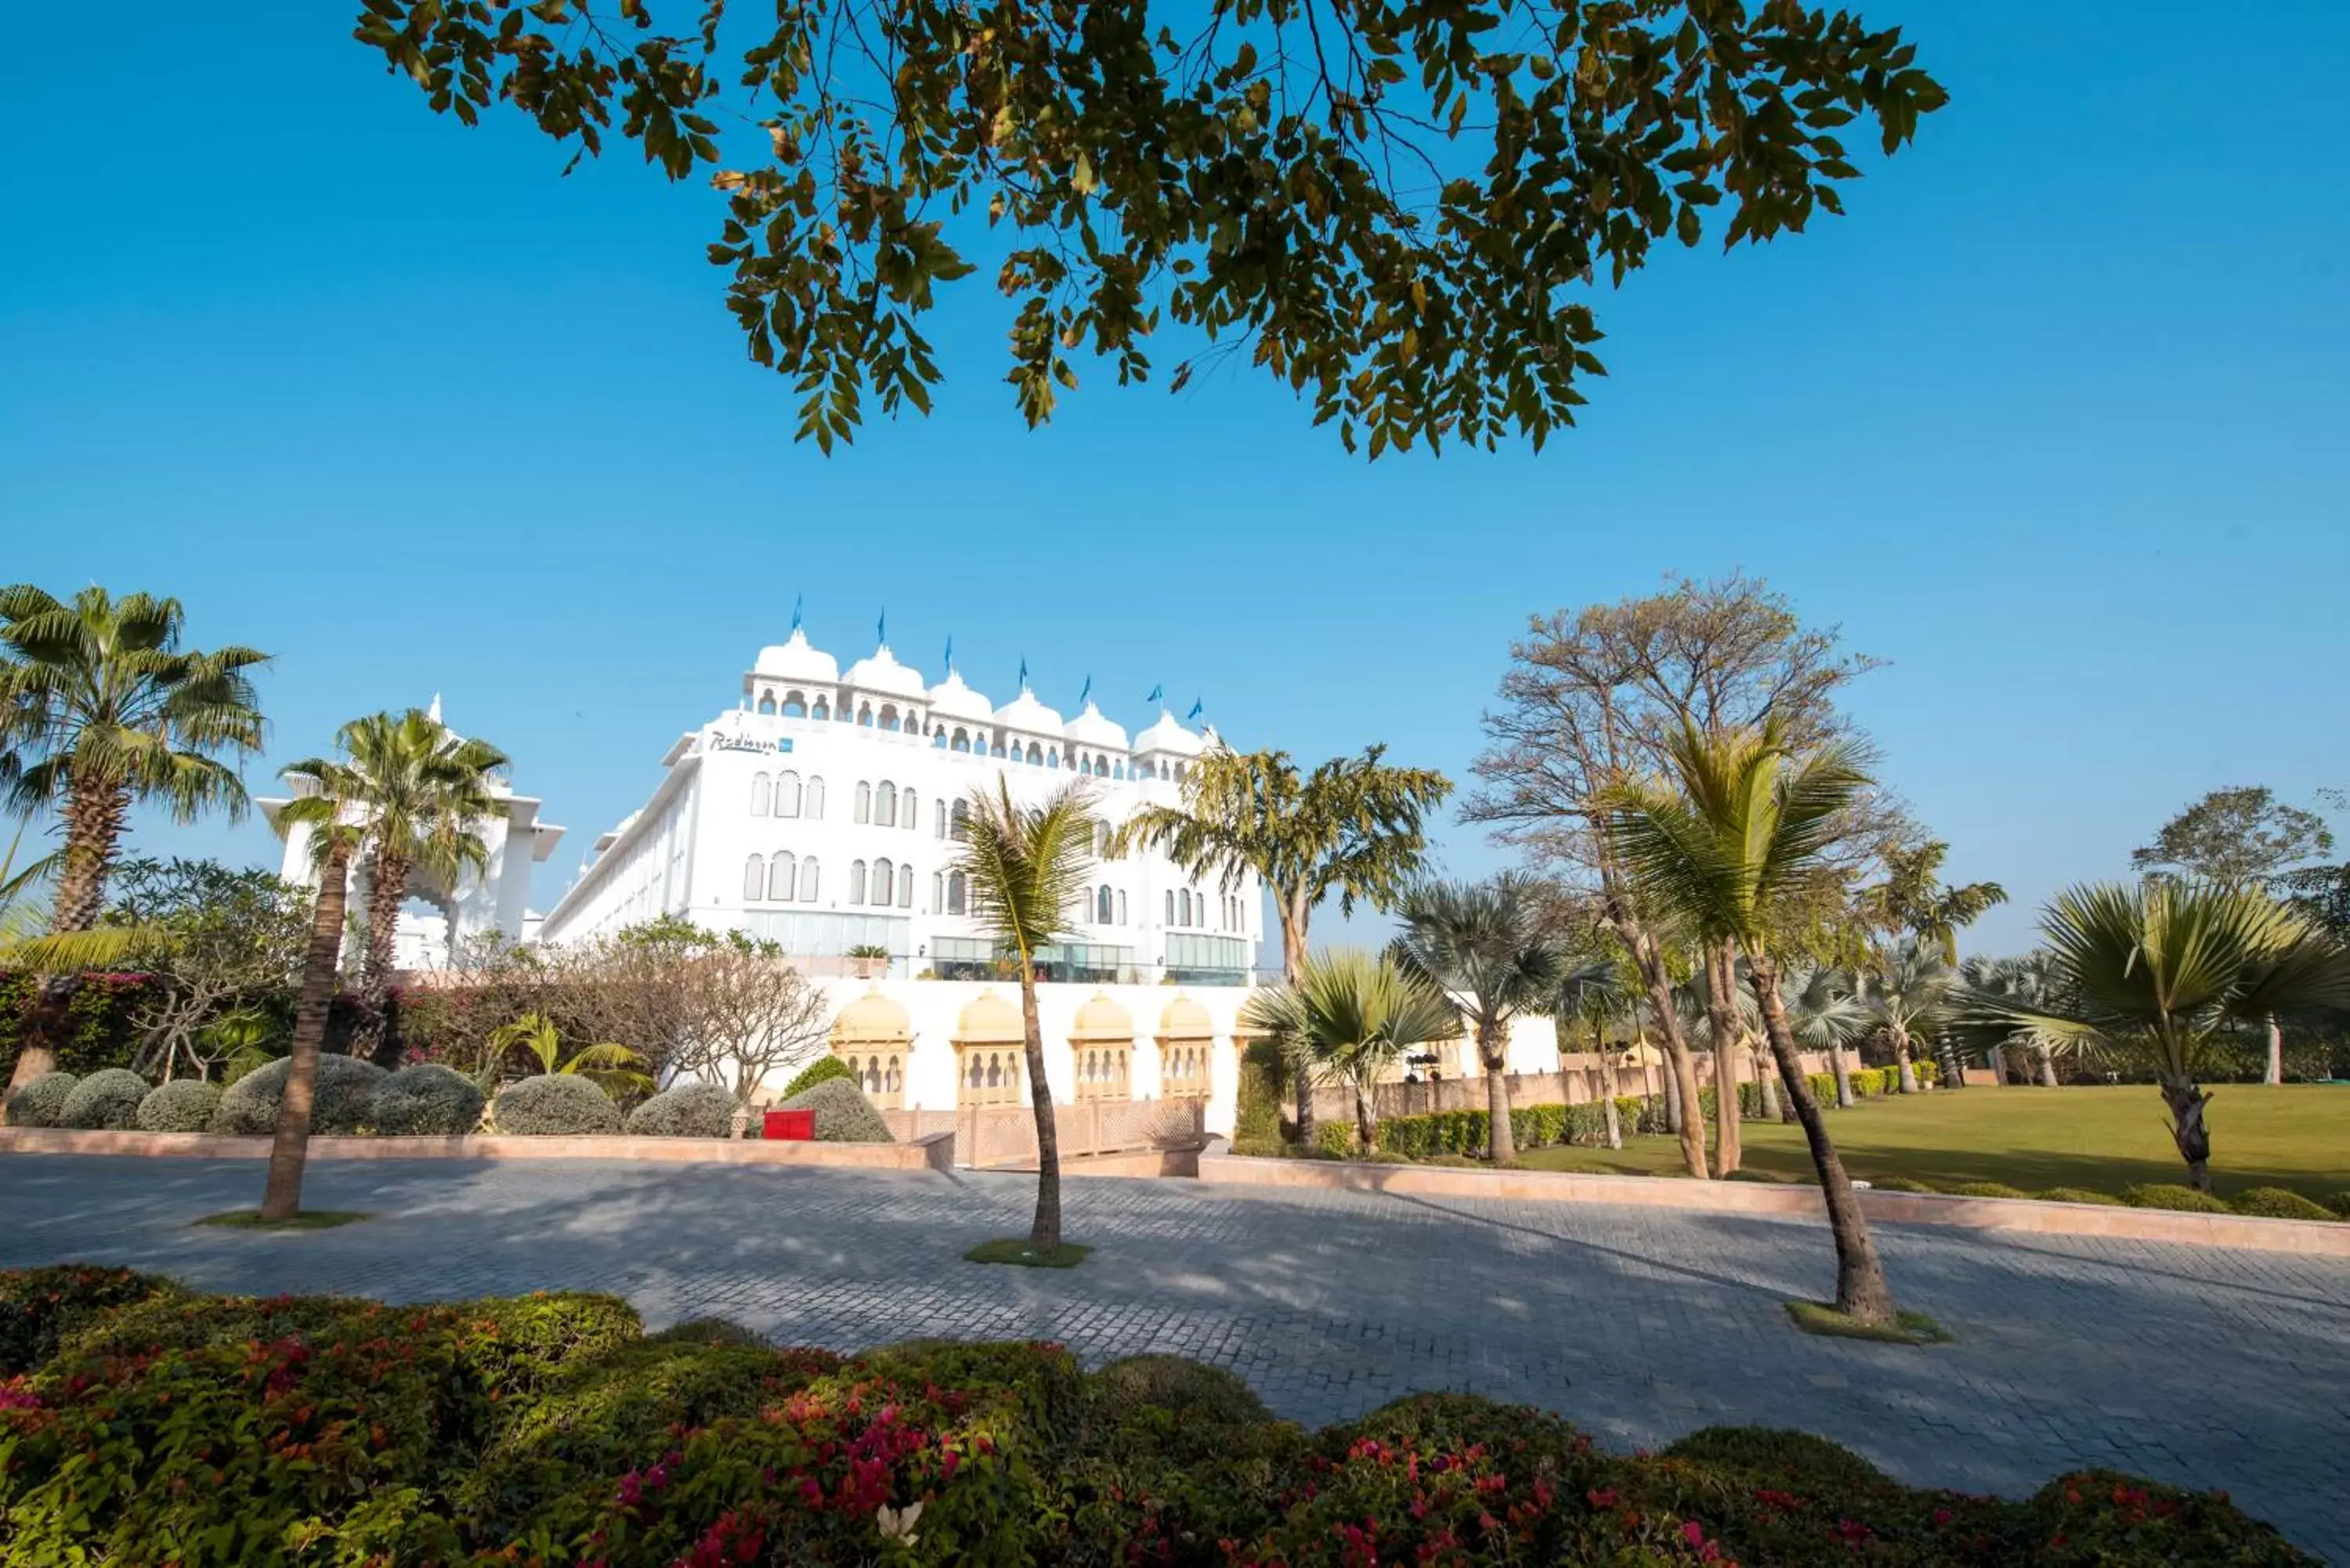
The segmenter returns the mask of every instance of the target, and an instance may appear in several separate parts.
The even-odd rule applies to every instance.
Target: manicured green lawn
[[[2152,1086],[1968,1089],[1864,1101],[1850,1110],[1828,1112],[1827,1126],[1850,1172],[1862,1180],[1905,1177],[1945,1188],[1970,1181],[1999,1181],[2033,1191],[2067,1185],[2111,1192],[2133,1183],[2181,1181],[2185,1171],[2168,1135],[2164,1106]],[[2350,1188],[2350,1087],[2221,1085],[2210,1107],[2215,1182],[2223,1196],[2259,1186],[2282,1186],[2324,1202]],[[1563,1147],[1530,1151],[1523,1157],[1531,1168],[1657,1175],[1680,1174],[1677,1140],[1649,1137],[1628,1140],[1623,1151]],[[1812,1168],[1798,1127],[1749,1120],[1743,1137],[1745,1166],[1778,1176],[1809,1179]]]

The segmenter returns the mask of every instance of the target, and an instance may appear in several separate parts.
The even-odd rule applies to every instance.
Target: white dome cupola
[[[993,709],[989,700],[966,683],[958,670],[951,669],[945,680],[930,690],[928,700],[932,719],[959,721],[968,723],[988,723],[993,721]]]
[[[1039,736],[1060,737],[1065,728],[1065,722],[1060,714],[1040,701],[1024,686],[1017,697],[994,711],[994,722],[1004,726]]]
[[[1135,736],[1133,750],[1139,753],[1164,753],[1184,757],[1193,757],[1201,753],[1205,746],[1201,737],[1187,729],[1163,707],[1158,719]]]
[[[1097,704],[1088,700],[1081,713],[1067,722],[1064,732],[1067,739],[1080,745],[1112,752],[1123,753],[1127,748],[1127,737],[1123,728],[1102,715]]]
[[[879,645],[874,653],[850,666],[844,683],[858,691],[902,699],[927,700],[927,687],[919,672],[898,661],[886,643]]]
[[[746,691],[755,680],[786,682],[813,687],[836,685],[839,679],[838,665],[832,656],[811,646],[804,630],[795,627],[786,643],[762,648],[745,683]]]

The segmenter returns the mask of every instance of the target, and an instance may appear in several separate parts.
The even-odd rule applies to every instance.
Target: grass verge
[[[1082,1245],[1065,1242],[1055,1248],[1043,1251],[1033,1251],[1026,1238],[1008,1238],[984,1241],[964,1253],[965,1260],[976,1263],[1063,1269],[1074,1267],[1088,1255],[1091,1249]]]
[[[1790,1318],[1798,1330],[1816,1335],[1863,1339],[1879,1342],[1914,1345],[1947,1343],[1954,1337],[1929,1314],[1911,1311],[1898,1311],[1895,1325],[1864,1324],[1825,1303],[1798,1301],[1784,1303]]]
[[[302,1210],[288,1219],[278,1220],[264,1220],[255,1210],[239,1210],[207,1216],[195,1222],[200,1225],[234,1229],[272,1231],[324,1230],[371,1220],[373,1214],[359,1211]]]

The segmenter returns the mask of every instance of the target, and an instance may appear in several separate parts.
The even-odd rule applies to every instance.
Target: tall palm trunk
[[[1778,1088],[1775,1071],[1769,1063],[1767,1044],[1750,1036],[1749,1049],[1755,1073],[1761,1116],[1764,1120],[1789,1123],[1794,1120],[1792,1109],[1783,1103]]]
[[[1371,1085],[1358,1078],[1354,1082],[1357,1130],[1357,1151],[1366,1157],[1377,1153],[1378,1118]]]
[[[1284,898],[1277,906],[1282,926],[1284,983],[1294,991],[1301,985],[1308,952],[1307,941],[1308,910],[1291,898]],[[1308,1064],[1301,1061],[1295,1067],[1293,1079],[1297,1139],[1301,1146],[1311,1150],[1315,1145],[1316,1130],[1313,1096],[1314,1083]]]
[[[1881,1325],[1896,1320],[1896,1304],[1866,1220],[1801,1069],[1780,989],[1777,965],[1758,953],[1750,960],[1750,978],[1785,1092],[1795,1107],[1821,1185],[1837,1256],[1836,1310],[1860,1323]]]
[[[104,883],[121,834],[130,802],[130,792],[121,785],[75,782],[61,813],[67,831],[62,867],[49,930],[55,936],[92,929],[103,908]],[[47,1028],[28,1032],[9,1079],[7,1094],[56,1069],[56,1051]],[[62,1025],[64,1007],[78,981],[72,974],[45,976],[36,989],[46,1005],[39,1010],[44,1022]]]
[[[1893,1031],[1893,1044],[1898,1064],[1898,1092],[1904,1095],[1917,1094],[1918,1086],[1912,1061],[1910,1038],[1906,1028],[1897,1026]]]
[[[2267,1045],[2267,1062],[2262,1082],[2266,1085],[2282,1085],[2283,1081],[2282,1045],[2281,1026],[2275,1012],[2270,1012],[2264,1015]]]
[[[1728,942],[1710,944],[1704,955],[1708,981],[1707,1013],[1713,1051],[1716,1140],[1714,1175],[1722,1179],[1740,1168],[1742,1157],[1737,1067],[1739,1052],[1734,1043],[1738,1037],[1734,990],[1734,955]]]
[[[356,992],[356,1019],[353,1031],[352,1054],[375,1058],[380,1067],[393,1064],[380,1059],[385,1052],[390,1029],[389,1001],[391,976],[396,963],[398,923],[401,908],[406,899],[411,868],[405,858],[379,846],[369,857],[366,918],[366,940]]]
[[[2207,1193],[2213,1191],[2210,1172],[2210,1139],[2204,1109],[2212,1096],[2189,1076],[2165,1075],[2158,1079],[2159,1092],[2172,1117],[2171,1133],[2178,1149],[2188,1168],[2189,1185],[2196,1190]]]
[[[1844,1046],[1840,1041],[1831,1041],[1828,1050],[1836,1101],[1838,1108],[1851,1108],[1856,1103],[1856,1096],[1851,1085],[1849,1067]]]
[[[338,982],[345,913],[349,852],[347,838],[338,833],[322,865],[294,1028],[290,1067],[281,1103],[265,1180],[261,1218],[273,1220],[289,1220],[298,1213],[318,1065],[329,1012]]]
[[[2060,1086],[2056,1070],[2054,1052],[2043,1045],[2037,1050],[2038,1066],[2040,1080],[2043,1085],[2053,1088]]]
[[[1711,1179],[1706,1162],[1704,1128],[1697,1111],[1700,1103],[1694,1067],[1672,1003],[1671,982],[1660,950],[1645,930],[1624,915],[1611,912],[1610,924],[1631,948],[1641,976],[1650,1012],[1662,1038],[1668,1070],[1667,1107],[1669,1123],[1679,1137],[1686,1171],[1693,1179]]]
[[[1595,1051],[1600,1059],[1604,1096],[1603,1116],[1607,1148],[1619,1151],[1623,1146],[1620,1116],[1617,1106],[1618,1082],[1616,1064],[1606,1046],[1604,1024],[1596,1019],[1593,1024]]]
[[[1476,1026],[1476,1046],[1485,1080],[1489,1115],[1489,1158],[1497,1166],[1517,1158],[1510,1116],[1510,1093],[1506,1076],[1506,1039],[1503,1026],[1490,1020],[1480,1020]]]
[[[1024,1055],[1029,1077],[1038,1152],[1038,1181],[1036,1203],[1030,1241],[1031,1251],[1045,1251],[1061,1245],[1060,1176],[1056,1121],[1045,1064],[1034,966],[1024,957],[1020,961]]]

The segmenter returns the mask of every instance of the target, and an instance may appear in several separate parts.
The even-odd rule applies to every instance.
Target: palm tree
[[[1046,1075],[1036,996],[1036,960],[1039,950],[1073,930],[1073,914],[1086,896],[1091,875],[1097,826],[1085,784],[1067,785],[1038,807],[1015,805],[1006,780],[999,774],[993,794],[983,785],[970,796],[969,821],[955,860],[970,885],[972,916],[1011,962],[1021,990],[1025,1055],[1038,1147],[1039,1183],[1029,1248],[1045,1253],[1061,1245],[1058,1149],[1053,1102]]]
[[[1389,958],[1355,949],[1340,949],[1307,957],[1299,985],[1254,992],[1243,1006],[1243,1024],[1275,1041],[1285,1061],[1303,1068],[1308,1076],[1337,1078],[1353,1087],[1360,1153],[1376,1153],[1378,1135],[1374,1087],[1400,1057],[1430,1044],[1460,1037],[1461,1012],[1447,996]]]
[[[1607,1023],[1624,1016],[1636,1004],[1619,961],[1594,960],[1560,971],[1547,1010],[1559,1033],[1563,1050],[1565,1026],[1572,1021],[1590,1027],[1593,1049],[1601,1062],[1604,1090],[1604,1116],[1607,1146],[1612,1150],[1623,1147],[1620,1117],[1617,1105],[1618,1086],[1616,1059],[1607,1047]]]
[[[2211,1096],[2199,1084],[2213,1048],[2232,1029],[2285,1008],[2350,1003],[2350,957],[2340,941],[2261,890],[2205,881],[2150,878],[2138,885],[2093,884],[2071,888],[2047,907],[2042,923],[2058,986],[2070,1005],[2040,1009],[1997,998],[1974,998],[1977,1008],[1997,1020],[2085,1048],[2129,1054],[2150,1065],[2171,1119],[2170,1131],[2194,1189],[2210,1192],[2210,1138],[2204,1110]]]
[[[1937,877],[1950,846],[1940,840],[1887,850],[1884,855],[1887,879],[1863,891],[1862,903],[1873,924],[1887,931],[1906,932],[1939,953],[1946,967],[1958,964],[1957,932],[2008,898],[2002,884],[1989,881],[1956,886],[1940,883]]]
[[[1848,746],[1832,743],[1800,758],[1792,755],[1782,727],[1774,720],[1759,728],[1708,735],[1687,724],[1667,747],[1678,788],[1638,784],[1618,790],[1604,822],[1614,847],[1646,895],[1708,940],[1734,941],[1742,952],[1784,1090],[1795,1106],[1821,1184],[1838,1260],[1835,1309],[1858,1323],[1884,1325],[1896,1320],[1896,1306],[1867,1225],[1801,1068],[1782,990],[1783,971],[1776,949],[1780,928],[1811,890],[1852,804],[1869,783]]]
[[[1399,965],[1438,990],[1462,999],[1485,1079],[1489,1111],[1489,1156],[1497,1164],[1514,1158],[1506,1067],[1509,1021],[1518,1012],[1541,1009],[1553,1000],[1565,966],[1543,884],[1523,874],[1505,871],[1482,883],[1428,880],[1407,888],[1397,908],[1401,928],[1389,950]]]
[[[264,725],[247,671],[266,660],[255,649],[232,646],[209,653],[181,649],[183,616],[179,601],[134,593],[116,601],[102,587],[85,587],[67,605],[31,584],[0,587],[0,800],[21,816],[56,808],[65,829],[50,933],[86,933],[99,923],[107,876],[133,803],[154,803],[182,824],[215,808],[238,820],[248,805],[242,781],[220,757],[242,757],[261,746]],[[12,1086],[53,1067],[53,1051],[28,1045],[19,1056]]]
[[[2015,1046],[2030,1051],[2035,1074],[2042,1086],[2058,1087],[2054,1056],[2071,1046],[2067,1039],[2017,1023],[2000,1010],[2010,1004],[2035,1013],[2067,1012],[2053,954],[2042,948],[2022,956],[1992,959],[1969,957],[1960,967],[1961,985],[1954,990],[1952,1002],[1960,1033],[1984,1035],[1981,1043],[1991,1047]]]
[[[1802,1050],[1828,1054],[1839,1085],[1849,1085],[1843,1054],[1846,1045],[1866,1034],[1873,1019],[1848,973],[1829,966],[1797,961],[1787,961],[1782,983],[1790,1031]],[[1795,1120],[1791,1104],[1784,1108],[1782,1120]]]
[[[493,1032],[489,1037],[484,1087],[494,1087],[500,1064],[513,1052],[519,1050],[536,1061],[542,1074],[577,1075],[598,1085],[611,1096],[652,1088],[655,1080],[642,1070],[644,1059],[638,1052],[619,1044],[606,1042],[585,1046],[563,1060],[558,1029],[544,1013],[528,1012]]]
[[[481,829],[501,808],[491,790],[491,772],[507,763],[506,755],[486,742],[458,737],[426,710],[412,708],[400,714],[377,713],[345,724],[338,739],[368,789],[361,807],[366,816],[366,942],[358,982],[354,1054],[381,1054],[388,1032],[387,1002],[395,957],[398,919],[413,876],[420,872],[454,893],[463,877],[485,868],[488,854]]]
[[[1899,1092],[1916,1094],[1918,1085],[1911,1053],[1913,1032],[1922,1032],[1936,1023],[1947,1011],[1956,975],[1940,950],[1915,937],[1899,942],[1884,959],[1867,983],[1867,1005],[1888,1036],[1897,1058]]]
[[[1742,1002],[1737,984],[1737,960],[1732,943],[1709,940],[1701,945],[1700,961],[1687,985],[1677,989],[1675,1001],[1684,1038],[1693,1039],[1702,1034],[1709,1044],[1713,1067],[1716,1131],[1714,1177],[1724,1179],[1742,1167],[1742,1157],[1736,1062],[1746,1054],[1760,1015],[1751,999]]]
[[[1228,893],[1252,872],[1273,895],[1282,934],[1284,981],[1294,989],[1303,978],[1312,911],[1334,895],[1347,916],[1358,902],[1385,909],[1419,867],[1425,848],[1424,817],[1451,794],[1451,782],[1435,771],[1386,766],[1383,747],[1372,745],[1358,758],[1332,758],[1304,776],[1285,752],[1237,753],[1217,746],[1191,764],[1179,806],[1146,806],[1118,830],[1110,853],[1123,854],[1139,845],[1157,847],[1193,877],[1215,877]],[[1310,1087],[1299,1081],[1297,1113],[1300,1139],[1311,1146],[1314,1133]]]

